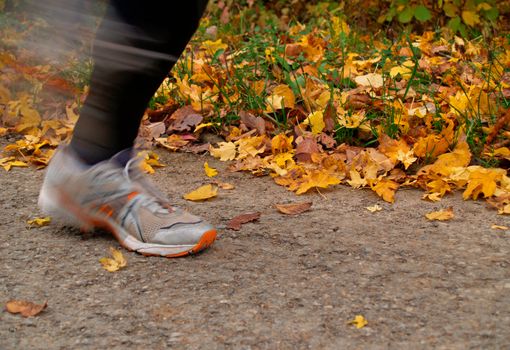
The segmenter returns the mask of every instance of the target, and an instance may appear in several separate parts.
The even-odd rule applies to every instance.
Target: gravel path
[[[206,217],[221,228],[218,240],[212,248],[197,256],[181,259],[148,258],[123,250],[129,266],[119,272],[109,273],[100,266],[97,259],[108,255],[109,246],[119,247],[111,236],[100,232],[83,236],[78,230],[54,225],[28,230],[25,221],[40,214],[36,206],[37,196],[43,173],[32,169],[0,170],[2,231],[0,245],[0,302],[4,304],[11,299],[24,299],[36,302],[48,301],[48,308],[35,318],[26,318],[0,311],[0,349],[160,349],[164,348],[247,349],[509,349],[510,342],[510,232],[491,229],[492,224],[510,226],[510,217],[499,216],[482,202],[464,202],[458,194],[437,203],[422,202],[420,191],[399,190],[394,206],[382,202],[370,191],[353,190],[344,186],[299,197],[274,184],[271,179],[225,171],[226,165],[206,157],[160,152],[164,162],[171,165],[152,175],[156,183],[180,205]],[[217,179],[235,184],[234,191],[221,190],[218,198],[202,203],[192,203],[183,200],[181,195],[208,181],[202,169],[204,160],[221,171]],[[313,200],[312,210],[295,217],[284,216],[272,208],[273,203]],[[238,232],[225,229],[226,222],[237,214],[262,211],[260,221],[244,225]],[[447,223],[426,221],[423,214],[452,205],[456,217]],[[363,314],[369,323],[360,330],[346,323],[357,314]],[[364,208],[377,203],[383,207],[382,211],[372,214]]]

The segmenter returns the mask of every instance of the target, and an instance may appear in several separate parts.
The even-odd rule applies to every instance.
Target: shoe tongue
[[[113,161],[119,165],[123,168],[126,167],[126,166],[129,161],[129,160],[133,158],[133,148],[128,148],[118,153],[111,158],[111,161]]]

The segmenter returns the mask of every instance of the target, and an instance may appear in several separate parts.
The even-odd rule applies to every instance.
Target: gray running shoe
[[[178,208],[171,206],[166,198],[162,196],[142,174],[137,159],[133,157],[123,169],[113,158],[90,167],[85,166],[69,147],[61,147],[54,155],[48,167],[39,197],[39,205],[43,212],[62,222],[88,230],[98,227],[110,231],[124,248],[146,255],[178,257],[196,253],[210,246],[216,238],[216,229],[198,217]]]

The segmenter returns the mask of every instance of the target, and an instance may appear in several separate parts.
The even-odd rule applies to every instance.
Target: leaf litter
[[[214,158],[231,162],[229,170],[250,172],[258,176],[270,175],[276,183],[298,194],[343,184],[371,190],[386,202],[394,203],[398,189],[409,187],[425,190],[424,199],[436,201],[457,190],[462,190],[464,200],[484,198],[502,215],[510,215],[510,179],[507,174],[510,151],[509,111],[500,104],[510,96],[510,73],[506,68],[510,63],[510,45],[504,36],[495,34],[491,41],[496,50],[479,40],[470,40],[443,32],[439,34],[430,31],[399,38],[390,43],[381,36],[364,36],[338,9],[331,19],[315,18],[314,24],[281,22],[277,29],[285,28],[285,35],[239,38],[232,33],[216,31],[214,21],[237,18],[243,14],[222,13],[221,18],[206,16],[202,22],[203,28],[155,95],[156,101],[148,112],[144,124],[146,142],[173,151],[209,151]],[[87,92],[68,84],[58,76],[59,67],[43,64],[35,66],[24,65],[23,59],[37,54],[12,52],[0,57],[3,76],[0,82],[1,135],[20,134],[22,138],[6,146],[0,165],[8,171],[15,167],[45,167],[58,144],[69,140],[82,101],[68,99],[57,105],[18,88],[27,82],[42,92],[40,76],[72,94]],[[226,141],[198,144],[207,130],[216,130]],[[145,172],[153,173],[159,162],[150,156],[141,163]],[[355,45],[338,45],[348,37]],[[261,56],[254,55],[261,48]]]

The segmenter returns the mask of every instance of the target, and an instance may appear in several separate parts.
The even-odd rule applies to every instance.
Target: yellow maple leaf
[[[482,192],[485,198],[492,196],[495,192],[497,187],[497,181],[501,181],[506,172],[502,169],[490,169],[478,168],[471,173],[470,173],[466,190],[464,191],[463,196],[465,200],[472,197],[475,201]]]
[[[127,266],[127,261],[123,255],[120,251],[112,247],[110,247],[110,252],[113,258],[104,257],[99,259],[99,261],[104,269],[108,271],[109,272],[114,272],[126,266]]]
[[[312,171],[304,175],[302,179],[303,181],[297,188],[296,194],[302,194],[306,192],[312,188],[327,188],[331,185],[335,185],[341,183],[340,179],[329,174],[318,170],[312,170]]]
[[[236,155],[236,145],[232,142],[221,142],[219,143],[218,144],[219,148],[215,148],[211,146],[209,150],[211,155],[216,158],[218,158],[222,161],[227,161],[235,159]]]
[[[8,171],[13,167],[28,167],[28,164],[22,161],[14,160],[12,160],[2,164],[3,168],[7,171]]]
[[[208,54],[213,55],[219,50],[226,50],[228,46],[227,44],[223,43],[221,39],[219,39],[215,41],[207,40],[201,43],[201,48],[205,50]]]
[[[139,165],[141,170],[148,174],[154,174],[155,172],[154,168],[149,164],[145,161],[147,160],[142,160]]]
[[[294,108],[295,104],[295,96],[291,88],[288,85],[282,84],[277,86],[273,89],[272,94],[266,98],[266,112],[271,113],[277,110],[285,108],[290,108],[290,109]]]
[[[317,112],[310,113],[306,120],[302,124],[309,125],[310,125],[312,133],[315,135],[317,135],[321,133],[325,127],[325,124],[322,111],[315,111]]]
[[[390,69],[390,77],[393,78],[400,74],[404,79],[409,79],[412,75],[413,68],[414,64],[412,61],[407,61],[402,64],[403,65],[396,66]]]
[[[29,227],[33,227],[35,226],[39,227],[48,225],[51,221],[51,217],[36,217],[36,218],[28,220],[27,223]]]
[[[291,152],[293,151],[293,147],[292,144],[294,137],[292,136],[286,136],[285,134],[281,133],[272,138],[271,143],[271,149],[273,154]]]
[[[142,159],[139,165],[142,170],[146,173],[150,174],[154,174],[155,172],[154,168],[152,167],[163,167],[166,165],[159,162],[159,157],[156,153],[152,152],[151,152],[141,151],[143,152],[138,152],[137,157],[143,158]]]
[[[0,136],[3,136],[7,134],[8,129],[3,127],[0,127]]]
[[[510,228],[506,226],[493,224],[491,227],[491,229],[506,230],[507,230]]]
[[[500,147],[502,148],[495,149],[493,153],[486,153],[486,155],[491,155],[497,157],[502,157],[508,160],[510,160],[510,149],[506,147]]]
[[[431,221],[435,220],[442,221],[446,221],[451,219],[454,217],[453,208],[454,207],[449,207],[449,208],[442,210],[428,213],[425,215],[427,219],[431,220]]]
[[[218,171],[214,168],[210,167],[207,162],[204,163],[204,168],[205,174],[209,177],[213,177],[217,175],[218,173]]]
[[[243,159],[249,157],[254,157],[258,154],[265,152],[265,145],[266,135],[261,136],[249,137],[244,137],[235,142],[238,147],[238,155],[235,159]]]
[[[432,170],[437,173],[443,175],[449,175],[455,167],[465,167],[469,165],[471,158],[471,153],[468,146],[467,142],[463,141],[458,143],[454,150],[454,151],[447,153],[439,155],[437,160],[432,164]]]
[[[352,187],[357,189],[358,188],[366,186],[368,184],[366,179],[365,178],[361,178],[360,173],[356,170],[352,170],[348,173],[350,173],[350,180],[345,181]]]
[[[442,196],[441,194],[436,192],[432,192],[432,193],[423,194],[422,199],[427,199],[433,202],[435,202],[440,201]]]
[[[398,150],[397,155],[397,160],[404,164],[405,169],[408,169],[409,166],[417,160],[417,158],[413,156],[414,154],[413,150],[409,150],[408,152],[403,152],[402,150]]]
[[[358,329],[365,327],[368,323],[368,321],[361,315],[356,315],[354,319],[347,322],[347,324],[353,324]]]
[[[383,179],[379,181],[374,185],[371,185],[371,189],[377,193],[381,198],[387,202],[393,203],[396,190],[399,188],[399,184],[391,180]]]
[[[451,188],[447,182],[445,180],[441,179],[437,179],[427,183],[427,187],[429,191],[429,192],[437,194],[436,195],[436,196],[443,197],[446,193],[451,192]],[[430,199],[434,201],[435,200],[429,197],[429,199]]]
[[[209,199],[217,196],[217,192],[218,190],[217,186],[213,186],[212,184],[209,184],[201,186],[199,188],[184,195],[183,198],[192,201],[201,201]]]

